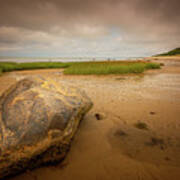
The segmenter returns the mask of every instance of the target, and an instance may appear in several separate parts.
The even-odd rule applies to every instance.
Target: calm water
[[[3,61],[10,62],[70,62],[87,61],[95,61],[108,60],[106,61],[111,60],[111,61],[114,60],[135,60],[144,58],[142,57],[115,57],[111,58],[105,57],[79,57],[75,58],[71,57],[59,58],[4,58],[0,57],[0,62],[5,62]]]

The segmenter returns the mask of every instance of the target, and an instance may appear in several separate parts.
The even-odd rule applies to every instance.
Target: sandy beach
[[[180,61],[180,56],[178,55],[174,55],[176,56],[161,56],[147,57],[143,59],[149,60],[162,61],[160,60],[166,61],[170,61],[168,60],[173,61]]]
[[[45,167],[34,170],[10,179],[13,180],[72,180],[150,180],[176,180],[180,179],[180,61],[172,59],[151,59],[165,64],[160,70],[151,70],[139,75],[134,75],[78,76],[63,75],[62,70],[57,69],[45,70],[23,71],[7,73],[0,77],[0,94],[16,81],[27,76],[39,75],[57,77],[75,85],[83,89],[92,100],[94,104],[93,108],[85,117],[81,123],[78,131],[72,143],[71,149],[64,161],[57,166]],[[146,128],[139,128],[136,126],[140,123],[146,124]]]

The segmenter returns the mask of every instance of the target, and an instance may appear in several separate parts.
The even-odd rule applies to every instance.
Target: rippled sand
[[[8,73],[0,78],[0,93],[16,80],[27,76],[41,74],[45,76],[56,76],[76,85],[85,90],[94,103],[94,107],[86,116],[82,122],[72,144],[71,149],[66,159],[60,164],[56,166],[40,168],[23,174],[11,179],[12,180],[70,180],[148,180],[176,180],[180,179],[180,61],[163,61],[165,64],[161,70],[152,70],[140,75],[120,75],[98,76],[64,76],[60,70],[47,70],[25,71]],[[146,128],[140,129],[134,125],[140,122],[146,124]],[[101,115],[101,120],[97,120],[97,113]]]

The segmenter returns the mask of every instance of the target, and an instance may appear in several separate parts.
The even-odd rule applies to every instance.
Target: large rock
[[[80,121],[88,110],[92,107],[92,103],[85,93],[76,88],[69,85],[64,81],[60,81],[39,76],[37,77],[24,79],[18,82],[0,97],[0,179],[9,176],[13,175],[30,168],[34,168],[38,166],[62,160],[65,156],[69,148],[70,142],[78,126]]]

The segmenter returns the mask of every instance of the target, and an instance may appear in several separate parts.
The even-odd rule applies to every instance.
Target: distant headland
[[[165,53],[154,55],[157,56],[180,56],[180,47],[178,48],[176,48],[172,50]]]

